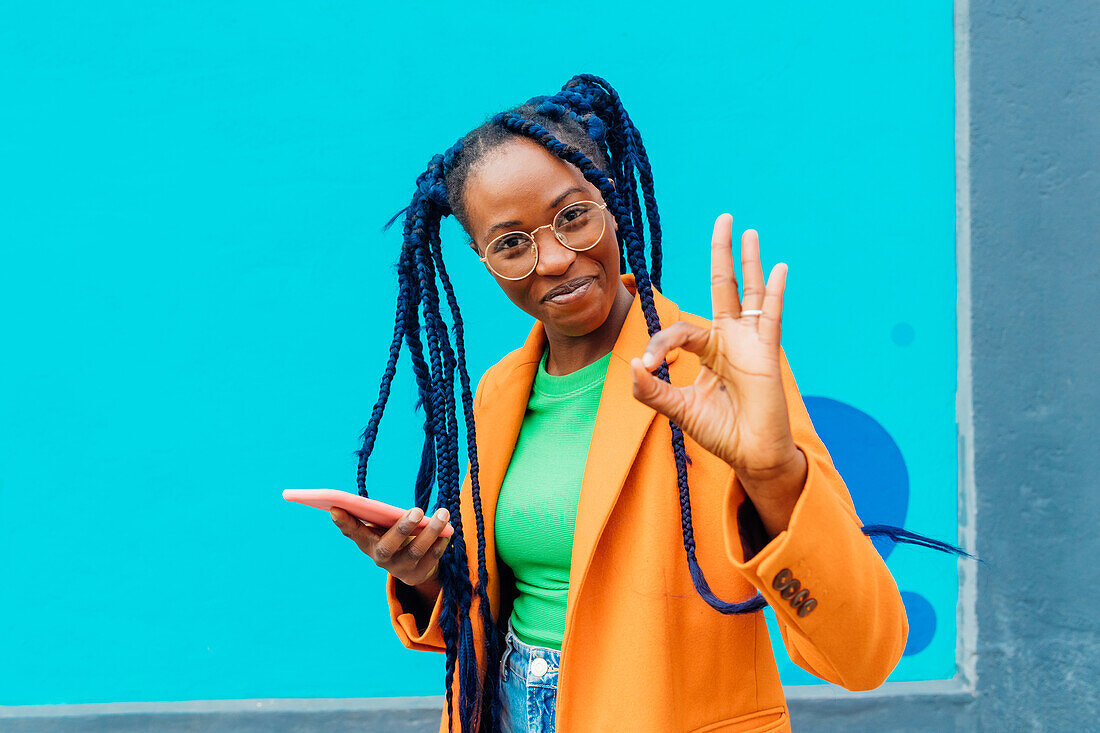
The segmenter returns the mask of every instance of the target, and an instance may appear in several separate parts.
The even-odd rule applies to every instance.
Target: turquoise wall
[[[752,6],[623,2],[561,6],[335,3],[67,3],[0,5],[0,221],[0,349],[0,705],[270,697],[353,697],[441,694],[442,657],[404,650],[390,628],[382,595],[383,573],[349,544],[323,514],[281,501],[283,487],[354,488],[356,441],[373,403],[391,326],[398,233],[379,228],[407,199],[426,160],[495,110],[556,89],[575,72],[598,72],[617,86],[647,142],[655,170],[666,244],[665,291],[688,310],[707,315],[708,236],[715,215],[729,209],[737,227],[759,229],[766,268],[781,260],[790,264],[783,340],[803,395],[837,437],[875,434],[892,476],[885,511],[902,512],[906,527],[952,541],[956,537],[955,310],[952,6],[937,3]],[[888,556],[899,583],[927,640],[906,654],[892,680],[943,679],[954,675],[956,572],[952,560],[902,547]],[[499,293],[451,227],[443,236],[466,321],[475,376],[523,339],[530,322]],[[373,497],[408,506],[419,447],[410,381],[400,378],[369,478]],[[814,683],[778,652],[787,683]]]

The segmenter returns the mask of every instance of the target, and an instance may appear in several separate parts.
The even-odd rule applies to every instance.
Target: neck
[[[611,352],[620,333],[634,298],[625,285],[620,281],[614,302],[607,318],[596,330],[582,336],[572,337],[546,330],[548,344],[547,373],[554,376],[559,376],[571,373],[591,364]]]

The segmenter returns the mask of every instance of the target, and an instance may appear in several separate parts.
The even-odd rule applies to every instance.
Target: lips
[[[587,293],[595,279],[594,275],[572,279],[553,288],[543,297],[544,301],[559,304],[572,302],[581,298]]]

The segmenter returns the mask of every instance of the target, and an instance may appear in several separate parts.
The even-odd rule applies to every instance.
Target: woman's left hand
[[[634,397],[671,419],[705,449],[727,461],[754,501],[762,493],[784,505],[792,505],[801,492],[806,473],[806,458],[793,442],[781,374],[780,337],[783,299],[787,270],[786,264],[776,264],[765,283],[760,260],[758,234],[750,228],[742,235],[741,258],[745,283],[743,303],[739,297],[731,250],[732,216],[723,213],[715,222],[711,246],[712,327],[708,330],[682,321],[670,325],[651,337],[642,357],[631,360]],[[703,366],[692,386],[674,387],[651,374],[671,350],[679,347],[698,355]],[[743,313],[753,310],[763,310],[759,316]]]

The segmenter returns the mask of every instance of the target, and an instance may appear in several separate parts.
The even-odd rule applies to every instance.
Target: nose
[[[536,274],[543,276],[557,276],[566,272],[577,257],[577,253],[561,244],[552,230],[548,227],[535,235],[538,249],[538,262],[536,268]]]

